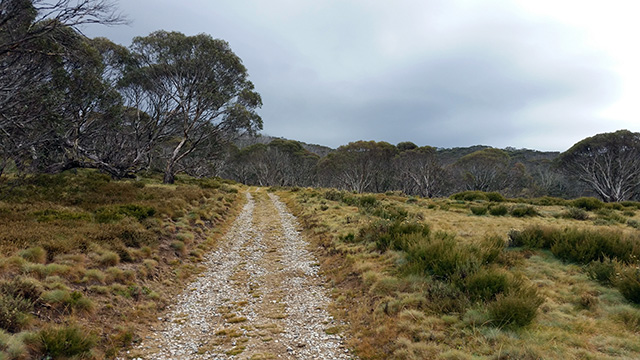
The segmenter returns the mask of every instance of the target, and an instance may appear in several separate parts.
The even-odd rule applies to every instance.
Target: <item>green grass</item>
[[[0,186],[0,332],[0,358],[94,358],[113,357],[121,347],[132,342],[117,340],[125,328],[136,328],[146,321],[155,319],[157,310],[165,306],[170,296],[180,290],[180,285],[197,273],[197,267],[190,265],[192,259],[180,259],[171,247],[172,242],[180,241],[184,247],[181,251],[202,254],[214,241],[209,229],[224,226],[227,218],[237,207],[237,186],[214,179],[202,180],[180,177],[175,185],[162,185],[149,178],[142,181],[115,181],[95,171],[80,170],[54,175],[36,175],[23,178],[6,178]],[[190,218],[185,214],[199,214]]]
[[[636,343],[639,319],[635,300],[637,273],[632,270],[640,242],[634,229],[616,217],[633,215],[590,198],[573,201],[554,198],[524,199],[490,199],[486,193],[472,192],[458,194],[450,199],[426,199],[376,195],[360,195],[334,190],[298,189],[294,192],[279,192],[307,230],[305,234],[321,249],[321,268],[334,286],[334,315],[348,322],[349,343],[361,359],[564,359],[568,358],[605,359],[640,357],[640,347]],[[607,217],[612,223],[602,227],[583,221],[587,218]],[[387,217],[383,209],[395,209],[402,217]],[[363,210],[360,199],[365,196],[369,205]],[[484,216],[484,207],[491,216]]]

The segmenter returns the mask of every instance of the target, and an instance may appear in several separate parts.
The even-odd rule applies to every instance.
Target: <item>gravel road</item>
[[[247,202],[232,227],[216,249],[208,255],[205,262],[207,269],[192,283],[188,285],[162,320],[161,325],[137,347],[126,354],[127,359],[350,359],[354,358],[344,346],[339,331],[343,326],[331,317],[326,310],[330,300],[312,253],[307,250],[308,245],[297,230],[297,222],[277,196],[263,191],[246,194]]]

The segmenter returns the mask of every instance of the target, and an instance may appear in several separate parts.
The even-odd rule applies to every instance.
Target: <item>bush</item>
[[[596,210],[601,208],[605,205],[601,200],[591,197],[582,197],[576,199],[572,201],[572,205],[575,207],[584,209],[588,211],[591,211]]]
[[[27,324],[30,318],[30,313],[33,309],[33,303],[27,299],[20,296],[15,296],[7,294],[0,294],[0,328],[12,333],[17,333]]]
[[[503,238],[499,236],[487,236],[480,241],[475,252],[481,260],[481,264],[486,265],[494,263],[498,257],[502,254],[506,244]]]
[[[627,300],[636,304],[640,304],[640,270],[636,267],[628,266],[620,269],[619,274],[615,281],[615,286],[620,292]]]
[[[47,252],[43,247],[37,246],[38,247],[33,247],[23,250],[19,252],[19,256],[30,262],[43,264],[46,263],[47,257]]]
[[[487,207],[483,206],[471,206],[470,209],[473,214],[479,216],[485,215],[487,213],[488,209]]]
[[[619,223],[623,224],[627,221],[626,217],[623,216],[619,214],[615,211],[610,209],[599,209],[601,210],[597,210],[598,219],[602,219],[603,220],[614,223]]]
[[[489,192],[485,194],[488,200],[492,202],[503,202],[507,200],[500,194],[501,193],[496,192]]]
[[[476,254],[472,252],[470,248],[462,245],[456,241],[454,236],[443,232],[440,232],[429,238],[421,238],[417,241],[410,242],[406,249],[407,257],[406,271],[412,274],[424,275],[428,274],[439,280],[452,281],[465,278],[473,273],[479,268],[481,261]]]
[[[98,260],[101,265],[106,266],[113,266],[119,264],[120,260],[120,256],[116,253],[112,251],[106,251],[102,254],[101,254]]]
[[[360,197],[358,204],[361,207],[368,208],[372,208],[378,206],[378,202],[375,196],[373,195],[365,195]]]
[[[630,261],[634,255],[634,241],[624,238],[622,234],[614,231],[593,231],[573,229],[567,229],[562,232],[557,232],[552,245],[550,249],[555,256],[566,261],[571,261],[583,264],[587,264],[593,261],[603,261],[607,258],[617,259],[624,262]]]
[[[512,229],[509,233],[509,246],[514,247],[541,248],[546,249],[550,248],[553,243],[553,235],[558,231],[551,228],[544,228],[537,226],[526,227],[523,231]]]
[[[408,212],[401,208],[395,206],[389,205],[384,206],[378,206],[374,208],[366,208],[366,212],[378,217],[389,220],[394,221],[403,221],[408,216]]]
[[[118,210],[121,214],[135,218],[139,221],[152,216],[155,215],[156,211],[153,207],[137,205],[133,204],[126,204],[118,206]]]
[[[518,207],[514,207],[511,211],[511,215],[515,217],[530,217],[539,215],[535,208],[531,206],[516,206]]]
[[[575,207],[571,207],[565,212],[560,215],[564,218],[578,220],[582,221],[587,220],[589,219],[589,215],[584,209]]]
[[[35,279],[27,277],[18,276],[13,278],[11,281],[4,281],[0,282],[0,294],[9,295],[15,297],[21,297],[36,303],[41,295],[43,290],[42,285]]]
[[[70,221],[91,221],[92,217],[89,213],[77,212],[63,211],[52,209],[45,209],[47,210],[33,212],[33,215],[36,216],[39,222],[48,222],[57,220]]]
[[[430,234],[430,228],[427,224],[423,224],[415,222],[404,222],[396,221],[392,222],[386,221],[380,221],[360,229],[358,236],[356,240],[365,242],[376,243],[376,248],[380,251],[385,251],[390,248],[394,250],[406,250],[410,241],[419,241],[420,237],[427,238]],[[413,237],[406,237],[409,235],[417,235],[417,238]]]
[[[98,223],[109,223],[118,221],[127,216],[137,219],[139,221],[152,216],[156,214],[156,209],[152,207],[133,204],[124,204],[124,205],[101,207],[95,211],[95,218]]]
[[[636,201],[624,201],[619,203],[621,205],[628,208],[634,208],[640,210],[640,202]]]
[[[593,261],[584,267],[586,273],[589,278],[598,282],[604,285],[612,285],[615,278],[616,273],[617,263],[608,258],[607,258],[602,261]]]
[[[454,200],[467,201],[473,201],[482,200],[487,201],[489,200],[486,193],[482,191],[466,191],[458,193],[457,193],[450,196],[450,199]]]
[[[466,290],[470,298],[474,301],[490,301],[495,299],[499,295],[506,292],[509,288],[509,278],[506,273],[493,269],[488,269],[482,270],[466,278],[465,285]]]
[[[57,359],[62,358],[79,357],[77,358],[90,357],[91,349],[96,345],[96,337],[84,330],[76,326],[58,326],[44,328],[39,332],[39,336],[44,354],[49,358]]]
[[[171,248],[178,254],[180,255],[184,255],[186,251],[186,246],[184,242],[179,240],[175,240],[170,244]]]
[[[492,324],[498,327],[510,326],[521,327],[529,325],[535,318],[538,307],[545,301],[537,294],[535,287],[529,287],[515,291],[511,291],[505,294],[498,296],[496,300],[488,305],[488,311]]]
[[[439,314],[458,313],[463,313],[469,304],[469,299],[460,289],[453,284],[439,281],[433,281],[424,293],[427,300],[426,306],[434,312]]]
[[[508,213],[508,209],[506,206],[502,205],[496,205],[498,206],[493,206],[489,207],[489,213],[494,216],[503,216],[507,214]]]
[[[634,309],[623,309],[617,312],[614,316],[615,319],[625,324],[628,329],[634,332],[640,331],[640,310]]]
[[[634,220],[635,219],[631,219],[627,221],[627,225],[631,227],[636,229],[640,229],[640,221]]]
[[[544,206],[551,206],[555,205],[560,206],[564,206],[566,205],[568,201],[564,199],[555,197],[545,196],[543,197],[529,199],[527,202],[533,205]]]

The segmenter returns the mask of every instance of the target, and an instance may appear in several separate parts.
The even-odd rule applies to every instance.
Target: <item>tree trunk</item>
[[[167,168],[164,173],[163,179],[163,183],[166,184],[173,184],[175,181],[175,175],[172,168]]]

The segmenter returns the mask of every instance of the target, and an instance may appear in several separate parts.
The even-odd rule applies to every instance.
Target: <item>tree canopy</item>
[[[612,133],[603,133],[581,140],[559,156],[558,165],[573,177],[584,183],[606,202],[622,201],[637,197],[640,193],[640,133],[636,133],[626,130],[620,130]]]

